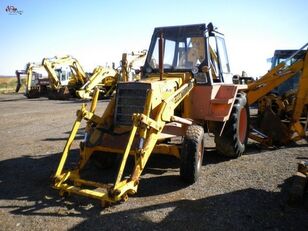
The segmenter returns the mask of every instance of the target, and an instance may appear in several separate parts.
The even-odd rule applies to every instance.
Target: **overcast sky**
[[[9,0],[0,0],[0,75],[14,75],[16,69],[24,69],[26,62],[41,62],[43,58],[69,54],[77,58],[86,71],[92,71],[95,66],[110,64],[114,62],[119,63],[123,52],[139,51],[148,48],[154,27],[212,22],[225,36],[232,73],[237,74],[244,70],[251,76],[259,76],[265,73],[269,67],[265,59],[272,57],[275,49],[296,49],[308,42],[308,0],[258,0],[254,1],[202,0],[107,0],[103,1],[59,0],[48,1],[40,0]],[[17,8],[17,14],[6,12],[7,6],[13,6]]]

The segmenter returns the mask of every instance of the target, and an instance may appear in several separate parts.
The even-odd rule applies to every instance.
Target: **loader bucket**
[[[265,134],[272,140],[272,144],[279,146],[285,145],[290,142],[291,139],[288,128],[274,112],[268,107],[267,107],[264,112],[260,117],[259,126],[260,124],[260,130]]]

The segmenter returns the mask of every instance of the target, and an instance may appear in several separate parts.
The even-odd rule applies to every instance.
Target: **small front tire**
[[[182,180],[187,183],[192,184],[196,182],[200,174],[203,159],[204,149],[204,130],[201,126],[195,125],[191,125],[187,129],[182,148],[180,156],[180,175]]]

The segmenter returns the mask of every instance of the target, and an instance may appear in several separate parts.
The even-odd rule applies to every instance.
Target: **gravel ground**
[[[308,159],[308,147],[306,142],[301,142],[296,145],[274,150],[260,149],[256,144],[249,142],[247,153],[239,159],[231,160],[216,155],[212,137],[206,136],[206,153],[203,164],[201,176],[197,183],[189,186],[182,183],[179,178],[178,160],[167,156],[152,156],[140,183],[138,193],[126,202],[108,208],[102,209],[98,201],[76,196],[64,199],[59,196],[57,191],[50,187],[51,177],[57,166],[60,155],[75,118],[75,111],[80,108],[81,102],[77,100],[63,101],[53,101],[42,98],[29,100],[19,93],[9,95],[0,95],[0,138],[0,230],[189,230],[308,230],[308,213],[302,206],[296,207],[289,207],[286,202],[292,175],[294,174],[299,161]],[[98,114],[102,113],[107,105],[107,101],[100,101],[98,108]],[[77,150],[79,142],[75,142],[72,148]],[[78,135],[79,140],[82,135],[82,131]],[[97,174],[101,173],[98,169]]]

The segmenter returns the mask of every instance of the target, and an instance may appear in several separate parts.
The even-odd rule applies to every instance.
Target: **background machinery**
[[[141,52],[133,52],[129,54],[125,53],[122,54],[121,64],[119,68],[110,68],[99,66],[95,68],[91,76],[87,82],[77,91],[77,95],[81,98],[87,99],[91,99],[95,87],[98,87],[100,91],[100,97],[109,97],[113,94],[117,84],[120,80],[125,82],[140,79],[140,68],[143,64],[146,56],[146,50],[145,50]]]
[[[274,55],[271,59],[271,69],[275,68],[278,65],[283,62],[285,62],[286,66],[290,66],[300,59],[304,59],[306,52],[305,48],[300,50],[276,50],[274,51]],[[287,92],[291,90],[296,90],[298,86],[299,77],[299,73],[296,73],[296,75],[284,82],[276,88],[274,90],[275,93],[281,96]]]
[[[256,125],[259,130],[256,135],[251,132],[250,138],[255,139],[265,145],[284,145],[292,141],[295,141],[306,137],[305,133],[308,121],[301,121],[301,118],[304,114],[307,118],[308,90],[308,60],[307,51],[308,43],[300,49],[293,51],[276,51],[273,59],[273,68],[266,74],[258,80],[248,85],[247,97],[249,106],[258,101],[258,116]]]
[[[45,68],[48,73],[48,76],[50,81],[50,85],[49,98],[54,99],[66,99],[72,97],[76,95],[76,90],[80,89],[87,81],[89,79],[78,61],[74,58],[70,56],[62,56],[64,57],[43,58],[42,64]]]
[[[129,81],[139,80],[141,76],[141,68],[144,64],[147,53],[147,50],[142,50],[141,52],[137,52],[125,53],[122,54],[121,67],[120,69],[122,80],[126,82]]]
[[[292,112],[295,101],[296,96],[295,95],[298,88],[300,72],[296,72],[294,76],[293,76],[276,87],[267,94],[263,96],[258,102],[258,111],[260,115],[264,112],[265,108],[270,106],[277,116],[283,119]],[[284,61],[286,66],[291,66],[297,61],[305,57],[306,52],[304,49],[299,51],[295,50],[275,50],[274,55],[271,59],[271,69],[275,68],[278,65]]]
[[[22,76],[25,76],[26,81],[25,82],[25,96],[29,98],[37,98],[44,95],[47,95],[47,89],[49,86],[49,81],[48,77],[43,75],[44,72],[46,72],[44,68],[41,64],[33,63],[28,63],[25,70],[16,70],[17,84],[16,88],[16,92],[20,92],[19,91],[22,85]]]
[[[87,99],[91,99],[95,88],[97,87],[100,91],[100,96],[103,97],[110,97],[114,91],[116,87],[117,82],[119,78],[119,74],[118,73],[115,69],[106,67],[98,66],[93,71],[87,82],[78,90],[77,89],[76,93],[79,98]]]
[[[136,193],[142,173],[151,154],[155,153],[172,155],[180,159],[180,175],[182,180],[190,184],[195,182],[198,178],[200,173],[204,151],[204,131],[214,133],[218,153],[233,158],[240,157],[245,150],[248,134],[249,112],[245,92],[247,85],[233,84],[223,34],[217,32],[211,23],[193,25],[155,28],[143,68],[141,80],[132,82],[118,82],[116,92],[102,116],[96,115],[95,110],[99,92],[97,89],[89,111],[83,106],[77,113],[77,117],[65,147],[58,167],[54,177],[54,188],[59,189],[61,194],[68,193],[73,193],[99,199],[104,205],[127,199],[128,195]],[[106,163],[111,159],[115,160],[116,156],[120,156],[119,170],[114,183],[105,183],[88,180],[81,177],[89,160],[98,159]],[[73,169],[66,168],[70,153],[70,148],[83,118],[87,122],[86,131],[84,140],[80,144],[80,156],[78,165]],[[130,155],[134,160],[134,164],[131,170],[126,176],[127,162]]]
[[[132,52],[131,54],[123,53],[121,62],[121,66],[118,69],[99,66],[94,69],[92,73],[85,73],[77,60],[70,56],[47,58],[43,58],[42,65],[33,63],[28,63],[26,70],[16,70],[17,81],[16,92],[18,92],[22,84],[21,81],[21,75],[27,75],[26,82],[26,91],[25,95],[29,98],[39,97],[46,94],[51,99],[67,99],[76,96],[83,99],[91,99],[95,88],[97,87],[100,91],[100,96],[106,98],[112,95],[116,87],[118,81],[131,81],[140,78],[140,65],[142,66],[146,56],[146,52],[145,50],[141,52]],[[42,78],[42,74],[38,72],[44,70],[44,67],[48,74],[48,77]]]

